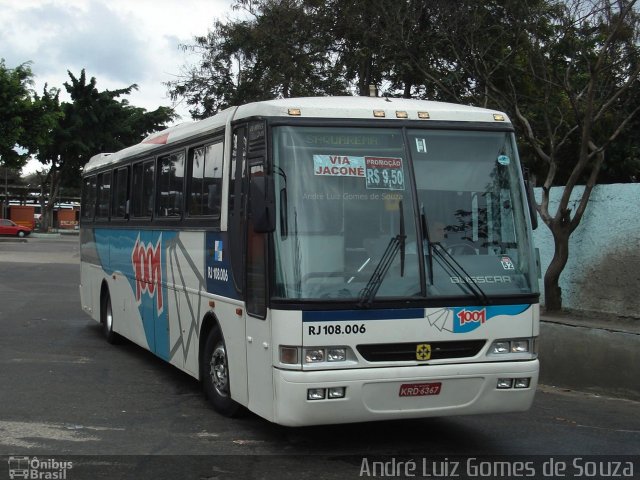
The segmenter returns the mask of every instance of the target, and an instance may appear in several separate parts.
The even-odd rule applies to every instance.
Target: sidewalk
[[[640,401],[640,319],[590,312],[573,311],[556,314],[542,313],[539,342],[539,357],[541,365],[540,384],[560,387],[609,396],[621,397]]]
[[[48,233],[33,232],[28,235],[24,237],[10,236],[0,236],[0,241],[9,242],[25,242],[32,238],[55,238],[66,237],[79,236],[79,230],[60,230]]]

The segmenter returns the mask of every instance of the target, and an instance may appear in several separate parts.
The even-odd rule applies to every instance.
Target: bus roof
[[[282,117],[344,119],[391,119],[433,121],[457,122],[510,123],[508,116],[500,111],[451,103],[399,98],[352,96],[345,97],[312,97],[277,99],[251,103],[236,107],[232,107],[204,120],[179,124],[159,132],[151,134],[139,143],[114,153],[101,153],[93,156],[83,170],[87,172],[132,156],[152,152],[162,146],[179,142],[222,127],[232,120],[254,117]]]

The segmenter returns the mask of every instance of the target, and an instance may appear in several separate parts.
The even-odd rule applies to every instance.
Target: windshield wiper
[[[391,238],[384,252],[365,287],[361,291],[359,295],[359,306],[363,308],[370,306],[377,293],[397,254],[400,252],[401,258],[401,276],[404,276],[406,236],[402,201],[399,202],[400,218],[400,233]]]
[[[461,278],[467,287],[482,305],[490,305],[490,300],[478,284],[468,273],[456,259],[446,249],[440,242],[433,242],[431,245],[438,248],[430,248],[430,252],[435,253],[444,264],[456,274],[460,278]]]
[[[434,285],[434,278],[433,259],[435,254],[443,268],[447,267],[463,280],[468,289],[482,304],[487,305],[491,302],[481,288],[466,271],[460,264],[446,249],[440,242],[432,242],[428,225],[428,221],[424,209],[424,204],[420,204],[421,215],[421,219],[423,234],[427,241],[428,255],[428,266],[429,284]]]

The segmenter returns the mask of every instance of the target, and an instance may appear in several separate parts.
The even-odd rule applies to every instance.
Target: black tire
[[[231,398],[229,369],[225,343],[219,328],[213,328],[209,333],[205,345],[201,366],[201,379],[205,395],[215,410],[222,415],[229,417],[235,417],[241,412],[241,406]]]
[[[109,344],[116,344],[118,340],[118,335],[113,329],[113,312],[110,296],[107,292],[103,302],[101,318],[102,327],[105,338]]]

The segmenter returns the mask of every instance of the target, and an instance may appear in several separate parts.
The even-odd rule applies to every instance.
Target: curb
[[[60,238],[62,234],[58,233],[32,233],[29,237],[36,238]]]
[[[638,325],[629,326],[622,322],[602,322],[599,326],[587,325],[574,319],[549,317],[543,315],[541,319],[539,344],[540,375],[539,382],[543,384],[602,395],[619,397],[640,401],[640,328],[640,320],[631,322]]]
[[[71,231],[69,232],[47,233],[43,233],[33,232],[27,236],[23,237],[8,236],[4,237],[0,236],[0,243],[4,242],[7,243],[22,243],[27,242],[29,238],[50,239],[65,237],[75,237],[79,236],[79,232],[75,231]]]

